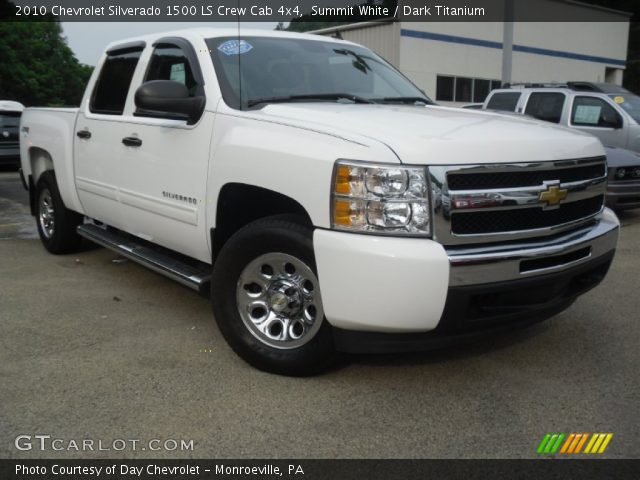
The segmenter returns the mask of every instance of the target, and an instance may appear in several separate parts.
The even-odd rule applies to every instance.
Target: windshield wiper
[[[377,103],[372,100],[346,93],[325,93],[323,94],[312,94],[296,95],[273,97],[266,97],[248,100],[247,103],[247,107],[252,107],[259,104],[268,103],[279,103],[294,102],[298,100],[339,100],[344,99],[356,103],[366,104]]]
[[[371,67],[367,63],[362,56],[353,51],[346,49],[334,49],[334,53],[335,52],[342,55],[348,55],[352,56],[356,59],[356,63],[359,65],[359,69],[365,73],[366,73],[366,70],[372,71]]]
[[[417,103],[421,103],[427,105],[433,105],[433,102],[424,97],[414,96],[399,96],[397,97],[386,97],[378,99],[372,99],[377,102],[384,103],[410,103],[414,104]]]

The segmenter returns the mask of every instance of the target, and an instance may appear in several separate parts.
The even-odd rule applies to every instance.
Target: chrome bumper
[[[584,264],[609,252],[616,248],[620,222],[611,210],[605,209],[589,225],[569,233],[548,238],[508,244],[489,245],[472,247],[447,247],[446,252],[451,263],[449,286],[475,285],[526,278],[549,273],[554,273]]]

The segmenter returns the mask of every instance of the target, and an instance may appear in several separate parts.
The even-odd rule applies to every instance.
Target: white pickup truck
[[[82,236],[211,296],[215,320],[228,343],[245,360],[260,369],[291,375],[313,374],[327,368],[343,352],[385,352],[414,351],[548,318],[564,309],[603,279],[614,256],[619,228],[617,217],[603,205],[607,170],[604,148],[594,137],[525,118],[435,106],[411,81],[370,50],[346,41],[310,35],[274,32],[198,29],[142,37],[111,44],[97,64],[79,109],[27,108],[22,117],[20,142],[22,173],[43,245],[53,254],[75,251]]]

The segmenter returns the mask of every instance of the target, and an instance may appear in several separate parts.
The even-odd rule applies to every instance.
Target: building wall
[[[467,22],[401,22],[400,53],[400,70],[428,94],[427,95],[435,100],[437,75],[445,75],[491,79],[500,79],[502,52],[497,49],[455,42],[459,38],[471,38],[496,43],[500,42],[502,37],[502,23],[494,22],[471,23]]]
[[[512,82],[544,82],[577,80],[621,83],[626,56],[629,22],[570,23],[552,22],[524,22],[514,24],[514,45],[512,75]],[[492,79],[500,79],[502,66],[502,44],[503,24],[496,22],[401,22],[400,43],[400,69],[432,97],[436,98],[436,75],[448,75]]]
[[[386,23],[360,28],[349,30],[341,30],[341,35],[343,39],[367,46],[395,66],[399,68],[400,58],[400,33],[401,25],[397,22],[392,23]]]
[[[575,22],[514,22],[514,31],[511,82],[563,82],[573,80],[616,83],[622,83],[627,51],[630,18],[622,14],[572,2],[553,0],[536,0],[541,7],[551,3],[561,16],[575,18]],[[502,45],[504,24],[500,22],[401,22],[390,23],[366,23],[326,29],[316,33],[333,36],[339,30],[344,39],[365,45],[380,54],[410,78],[432,98],[444,104],[462,104],[473,100],[447,102],[436,97],[437,75],[459,77],[466,79],[493,80],[494,87],[502,78]],[[598,15],[599,22],[588,22],[588,17]]]

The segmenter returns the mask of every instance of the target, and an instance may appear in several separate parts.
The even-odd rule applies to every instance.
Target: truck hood
[[[259,111],[260,119],[334,134],[340,131],[345,137],[366,138],[384,143],[406,164],[429,164],[436,165],[544,161],[605,155],[599,139],[582,132],[527,118],[504,115],[498,113],[432,106],[404,106],[327,103],[290,103],[286,104],[270,104]]]

